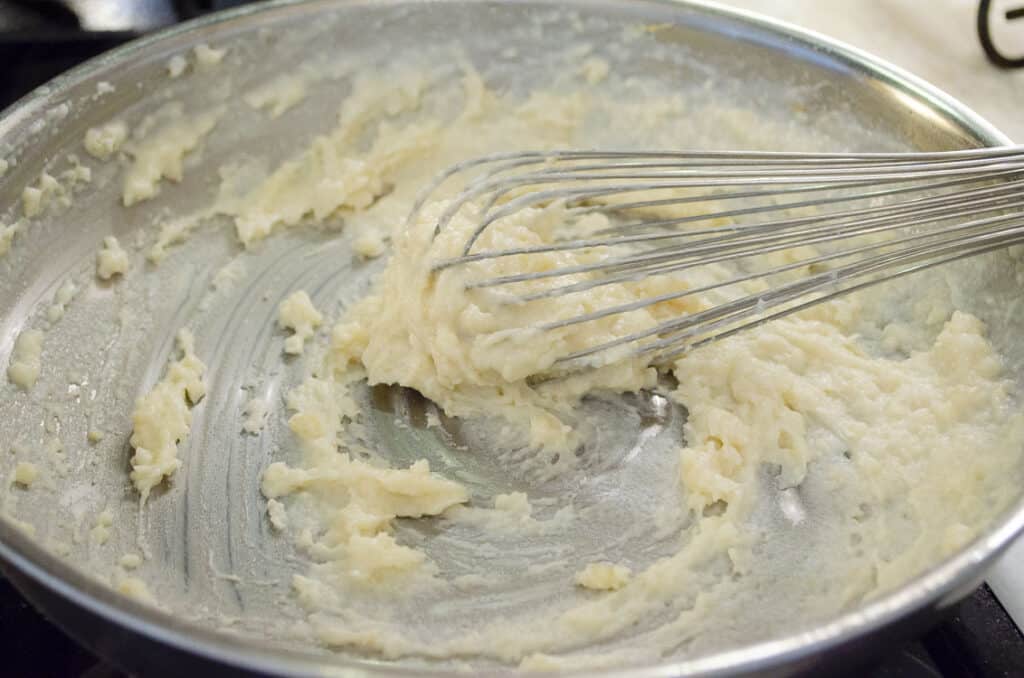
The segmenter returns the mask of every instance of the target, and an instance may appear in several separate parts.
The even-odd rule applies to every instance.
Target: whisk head
[[[552,360],[552,369],[569,369],[606,364],[612,358],[632,357],[655,363],[671,360],[686,350],[871,285],[945,263],[1024,242],[1024,146],[949,152],[898,154],[820,154],[755,152],[541,151],[492,155],[456,165],[439,177],[418,200],[409,218],[418,219],[425,203],[449,182],[463,182],[461,191],[442,209],[436,223],[435,238],[456,230],[464,242],[459,253],[433,262],[434,272],[460,271],[468,289],[491,295],[509,317],[509,331],[530,330],[537,342],[558,336],[563,350]]]

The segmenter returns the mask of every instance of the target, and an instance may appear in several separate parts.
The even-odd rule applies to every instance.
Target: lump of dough
[[[56,178],[44,171],[40,176],[37,186],[28,186],[23,189],[22,196],[23,213],[26,218],[32,218],[41,214],[46,207],[51,197],[62,193],[62,188]]]
[[[8,253],[15,237],[22,228],[21,221],[8,225],[0,222],[0,257]]]
[[[181,76],[187,68],[187,60],[181,55],[175,55],[168,60],[166,67],[170,78],[175,79]]]
[[[627,584],[633,572],[627,567],[605,562],[588,564],[583,570],[576,575],[576,583],[585,588],[596,590],[618,590]]]
[[[78,287],[74,283],[69,277],[60,287],[54,297],[53,302],[47,312],[47,318],[51,323],[55,323],[60,320],[64,316],[67,305],[74,297],[78,291]]]
[[[366,132],[367,121],[385,117],[390,118],[419,108],[421,92],[425,83],[422,77],[409,78],[397,77],[389,80],[387,88],[380,88],[381,74],[376,74],[373,79],[357,81],[340,114],[339,125],[331,132],[317,138],[298,156],[285,162],[235,204],[226,206],[224,213],[234,218],[238,240],[247,248],[280,227],[293,227],[308,218],[322,220],[340,211],[363,211],[388,190],[389,181],[399,169],[423,156],[438,141],[438,124],[434,121],[396,125],[385,119],[379,126],[376,137],[365,152],[358,152],[355,141]]]
[[[31,486],[38,476],[38,468],[33,464],[29,462],[19,462],[15,468],[14,473],[14,482],[27,488]]]
[[[385,244],[383,239],[379,233],[373,232],[365,232],[353,240],[353,250],[362,257],[366,259],[370,259],[378,257],[385,252]]]
[[[200,43],[193,48],[193,52],[196,64],[203,68],[211,67],[220,63],[227,52],[227,49],[216,49],[211,47],[205,43]]]
[[[316,329],[323,322],[323,316],[313,305],[311,300],[305,291],[299,290],[280,303],[278,320],[280,328],[293,330],[293,335],[288,337],[285,342],[284,349],[286,353],[295,355],[303,353],[305,341],[312,336]]]
[[[59,174],[59,179],[66,185],[65,194],[65,198],[68,191],[73,192],[88,184],[92,181],[92,171],[89,167],[82,164],[76,155],[70,153],[67,157],[70,167]]]
[[[304,99],[307,94],[307,87],[304,79],[291,75],[286,76],[280,76],[246,94],[243,98],[248,105],[254,108],[267,110],[272,119],[279,117]]]
[[[283,503],[275,499],[269,499],[267,506],[267,513],[269,521],[274,528],[279,531],[283,531],[287,528],[288,522],[288,516]]]
[[[39,330],[25,330],[18,337],[15,343],[7,373],[10,381],[26,390],[31,389],[37,381],[41,366],[41,352],[44,333]]]
[[[385,533],[379,533],[372,536],[353,535],[349,540],[347,546],[347,563],[350,576],[357,581],[370,581],[382,579],[388,575],[410,570],[419,566],[425,559],[425,554],[415,549],[403,546],[397,543],[392,535]]]
[[[312,546],[330,551],[340,561],[338,572],[359,583],[376,583],[392,576],[414,570],[426,559],[422,553],[396,543],[389,532],[391,521],[399,517],[414,518],[441,513],[450,507],[468,501],[468,492],[462,485],[432,473],[427,460],[420,460],[405,469],[380,468],[354,458],[338,449],[337,438],[341,423],[340,404],[344,399],[327,381],[309,376],[304,383],[288,394],[288,407],[296,413],[289,419],[289,426],[302,443],[307,457],[306,468],[294,468],[282,462],[272,463],[263,473],[262,492],[268,500],[299,492],[308,494],[327,518],[324,522],[331,526]],[[268,515],[273,525],[278,509],[268,501]]]
[[[87,152],[98,159],[105,160],[109,158],[120,149],[127,137],[127,126],[122,121],[114,121],[102,126],[88,129],[85,135],[83,144]]]
[[[160,192],[159,184],[164,178],[179,183],[183,177],[184,158],[199,146],[203,139],[214,129],[223,113],[223,108],[212,110],[187,118],[181,104],[172,104],[143,122],[132,141],[125,145],[125,150],[134,159],[124,175],[122,202],[127,207],[154,197]],[[157,129],[147,134],[150,128],[160,125]]]
[[[132,470],[130,476],[145,503],[152,488],[179,469],[178,444],[189,433],[191,422],[190,405],[198,402],[205,395],[205,385],[202,379],[206,367],[194,353],[194,338],[190,331],[183,329],[178,333],[177,342],[183,357],[169,366],[165,378],[137,401],[132,417],[133,431],[130,442],[136,452],[131,459]]]
[[[106,544],[110,537],[114,517],[111,509],[105,509],[97,515],[95,526],[90,530],[90,537],[94,543],[101,545]]]
[[[103,246],[97,253],[97,276],[103,280],[108,280],[117,275],[126,273],[130,267],[130,261],[127,253],[121,246],[115,236],[106,236],[103,241]]]
[[[658,375],[641,357],[626,355],[588,373],[538,388],[528,378],[550,369],[560,357],[633,333],[647,330],[659,323],[660,310],[653,307],[590,322],[542,331],[534,327],[540,320],[565,319],[581,313],[576,295],[559,295],[526,304],[503,304],[496,295],[472,288],[473,281],[510,274],[541,271],[590,263],[595,254],[557,251],[514,261],[514,257],[496,258],[468,266],[435,270],[434,263],[457,257],[479,222],[468,213],[474,206],[456,214],[435,238],[436,226],[445,208],[442,202],[426,203],[416,221],[393,235],[394,253],[371,293],[352,307],[343,322],[359,329],[348,333],[366,340],[340,349],[348,351],[350,360],[364,365],[370,383],[398,384],[416,389],[453,417],[498,416],[510,422],[532,447],[567,453],[579,446],[579,435],[567,422],[580,397],[591,390],[636,391],[652,386]],[[481,251],[542,244],[567,217],[561,207],[542,210],[525,210],[498,221],[480,236]],[[587,292],[587,308],[608,308],[637,301],[646,294],[674,291],[686,287],[685,281],[672,281],[674,288],[650,290],[645,286],[607,286]],[[608,223],[605,215],[587,215],[588,228],[605,228]],[[682,314],[698,307],[682,305],[671,313]],[[576,459],[570,454],[560,454],[563,467]],[[544,290],[542,281],[533,292]]]
[[[148,588],[144,581],[136,577],[121,577],[116,585],[116,590],[123,595],[138,602],[152,606],[159,607],[158,603]]]
[[[428,461],[422,458],[405,469],[379,468],[351,458],[346,454],[338,454],[319,467],[308,470],[293,468],[281,462],[274,462],[265,471],[262,484],[263,495],[271,499],[298,491],[324,487],[348,493],[351,504],[356,504],[365,515],[384,516],[389,520],[398,517],[416,518],[439,514],[451,506],[466,502],[469,496],[464,486],[431,473]]]

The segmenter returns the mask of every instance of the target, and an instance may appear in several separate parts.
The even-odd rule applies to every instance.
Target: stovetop
[[[855,675],[865,678],[1015,678],[1024,673],[1024,638],[987,586],[983,586],[956,607],[950,616],[925,635],[894,650]],[[47,678],[125,678],[125,674],[77,644],[32,607],[6,580],[0,578],[0,654],[3,658],[3,675]]]
[[[215,10],[253,0],[115,0],[97,3],[89,0],[0,0],[0,63],[6,64],[0,82],[0,110],[33,88],[77,64],[152,29]],[[858,675],[870,678],[1008,678],[1024,675],[1024,636],[987,585],[979,588],[930,632],[895,649]],[[64,678],[121,678],[124,674],[77,644],[33,608],[0,575],[0,650],[4,675]]]

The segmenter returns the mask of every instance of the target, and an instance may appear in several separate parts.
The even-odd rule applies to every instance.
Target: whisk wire
[[[459,255],[432,263],[434,273],[473,265],[465,286],[470,290],[501,289],[500,302],[512,307],[660,277],[673,280],[666,291],[635,299],[613,295],[611,304],[571,315],[534,324],[531,329],[551,332],[632,313],[684,298],[715,293],[710,307],[603,340],[560,357],[555,364],[564,369],[600,363],[600,354],[645,356],[656,362],[670,359],[685,351],[849,293],[950,262],[1024,243],[1024,146],[946,152],[865,154],[707,151],[533,151],[497,154],[462,163],[442,174],[418,199],[408,219],[418,219],[425,203],[450,180],[462,185],[441,211],[433,233],[441,234],[461,212],[470,225]],[[531,245],[490,249],[477,247],[487,230],[526,210],[553,210],[564,219],[554,238]],[[719,267],[711,279],[685,279],[690,271],[734,263],[735,272],[727,274]],[[597,229],[584,217],[602,213],[611,221]],[[488,262],[508,259],[494,274]],[[781,263],[768,259],[769,255],[784,256]],[[757,283],[761,291],[743,291]]]

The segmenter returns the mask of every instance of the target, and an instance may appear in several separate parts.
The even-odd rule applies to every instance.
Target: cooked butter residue
[[[123,181],[123,205],[129,206],[154,197],[159,193],[160,183],[164,178],[178,183],[183,179],[184,160],[216,126],[224,112],[223,107],[186,117],[182,103],[174,102],[144,120],[133,134],[133,138],[124,143],[123,148],[132,159],[131,165],[126,169]]]
[[[10,381],[26,390],[31,389],[37,381],[41,368],[41,356],[44,333],[39,330],[23,330],[15,342],[7,372]]]
[[[618,590],[627,584],[632,573],[628,567],[605,562],[588,564],[582,571],[577,574],[575,580],[578,585],[585,588],[596,590]]]
[[[159,604],[144,581],[137,577],[121,576],[116,580],[115,589],[121,594],[140,603],[154,607],[159,607]]]
[[[14,482],[26,488],[30,487],[39,475],[39,471],[37,466],[30,462],[19,462],[15,468],[13,478]]]
[[[177,337],[177,346],[183,357],[169,365],[165,377],[137,401],[132,417],[133,429],[130,442],[135,451],[130,461],[132,468],[130,476],[144,503],[154,487],[177,470],[181,464],[178,454],[178,445],[188,434],[191,424],[191,406],[199,402],[205,394],[206,388],[203,378],[206,367],[194,353],[194,337],[188,329],[181,329]]]
[[[89,154],[101,160],[107,160],[121,148],[128,135],[128,129],[124,122],[118,121],[113,121],[104,125],[87,130],[83,144]]]
[[[343,575],[356,581],[373,582],[416,568],[425,561],[423,553],[397,543],[390,531],[392,521],[399,517],[414,518],[439,514],[449,507],[466,501],[469,495],[461,485],[432,473],[426,460],[418,461],[405,470],[372,466],[337,450],[337,436],[341,421],[340,402],[344,402],[343,387],[310,376],[305,382],[288,395],[288,407],[293,413],[288,425],[302,443],[308,460],[300,469],[280,462],[272,463],[263,474],[262,492],[270,500],[301,492],[310,497],[330,518],[331,527],[306,545],[309,550],[336,554]]]
[[[293,334],[286,338],[284,346],[285,353],[295,355],[303,353],[306,340],[312,336],[323,320],[322,314],[314,307],[310,298],[304,290],[294,292],[279,304],[278,323],[281,328],[292,330]]]
[[[292,75],[286,75],[277,77],[246,94],[243,98],[248,105],[254,108],[266,110],[272,119],[276,119],[302,101],[307,96],[307,87],[305,79],[300,76]]]
[[[97,276],[102,280],[109,280],[115,276],[127,273],[130,268],[130,260],[128,254],[123,248],[115,236],[106,236],[103,241],[103,246],[97,253]]]

